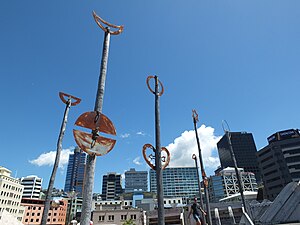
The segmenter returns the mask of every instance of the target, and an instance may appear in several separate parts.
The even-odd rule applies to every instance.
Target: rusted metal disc
[[[106,154],[113,149],[116,142],[116,140],[109,138],[101,136],[100,137],[101,133],[112,135],[116,135],[116,130],[111,120],[103,114],[99,112],[94,111],[90,112],[86,112],[79,116],[75,123],[75,125],[86,128],[91,129],[91,133],[89,133],[73,129],[73,133],[74,137],[77,144],[81,149],[89,154],[94,155],[101,156]]]

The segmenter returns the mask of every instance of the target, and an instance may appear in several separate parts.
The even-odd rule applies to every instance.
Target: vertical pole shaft
[[[196,137],[198,149],[199,155],[200,166],[202,175],[202,179],[204,184],[205,197],[206,203],[206,209],[208,217],[208,224],[211,225],[212,225],[212,220],[210,208],[210,204],[209,200],[208,189],[207,185],[205,183],[207,179],[207,177],[206,177],[203,163],[202,156],[201,152],[200,143],[197,130],[197,122],[195,118],[193,118],[194,126]]]
[[[238,169],[237,163],[233,149],[232,143],[231,140],[229,131],[227,131],[225,132],[228,140],[230,153],[233,161],[236,175],[238,183],[239,189],[241,195],[242,203],[244,207],[245,212],[247,212],[245,203],[245,199],[244,197],[242,181],[240,173]]]
[[[63,120],[61,126],[60,132],[57,144],[57,151],[55,160],[51,176],[49,182],[44,205],[44,209],[42,217],[41,225],[46,225],[48,216],[48,214],[50,207],[51,196],[53,189],[56,174],[59,164],[62,147],[62,142],[64,135],[66,127],[68,114],[71,104],[71,99],[69,99],[66,104],[66,108],[65,108]]]
[[[197,157],[195,156],[194,158],[196,170],[197,172],[197,178],[199,191],[200,203],[201,208],[204,209],[203,198],[201,190],[201,184],[199,174],[198,168]],[[206,224],[206,218],[204,214],[203,216],[204,224]]]
[[[81,220],[80,225],[89,225],[90,223],[92,207],[92,198],[94,182],[94,178],[96,161],[96,155],[88,155],[87,160],[85,178],[85,182],[83,194],[83,200],[82,207]],[[109,49],[110,37],[110,33],[107,31],[105,34],[103,46],[102,59],[101,63],[99,80],[94,110],[102,113],[103,102],[104,96],[105,84],[107,68],[108,57]]]
[[[156,177],[157,185],[157,189],[158,209],[158,225],[163,225],[165,224],[164,211],[163,190],[162,183],[162,172],[161,157],[161,153],[160,132],[160,116],[159,101],[158,78],[159,77],[155,76],[155,126],[156,140],[155,161]]]

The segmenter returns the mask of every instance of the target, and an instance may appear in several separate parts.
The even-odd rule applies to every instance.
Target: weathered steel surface
[[[143,156],[147,164],[154,170],[156,170],[156,166],[150,161],[154,159],[156,157],[151,154],[147,156],[147,149],[151,149],[155,154],[155,148],[150,144],[145,144],[143,147],[142,154],[143,152]],[[167,148],[163,147],[161,148],[161,152],[165,152],[166,154],[166,156],[161,157],[161,161],[163,162],[162,166],[162,170],[166,168],[169,164],[170,160],[170,153]]]
[[[208,180],[205,172],[204,167],[201,150],[200,143],[197,130],[198,115],[196,111],[197,110],[192,110],[192,115],[194,126],[195,133],[197,144],[199,156],[200,166],[201,170],[202,178],[204,184],[204,188],[206,204],[206,209],[208,217],[208,221],[207,221],[209,225],[212,225],[212,219],[211,215],[209,198],[208,189]]]
[[[75,125],[79,126],[93,130],[97,130],[100,132],[102,132],[108,134],[116,135],[116,131],[115,127],[112,122],[108,117],[103,114],[98,112],[92,111],[93,112],[88,112],[81,114],[78,118],[75,123]]]
[[[155,79],[156,76],[148,76],[146,81],[148,89],[154,94],[156,94],[155,90],[154,92],[150,85],[149,83],[151,79]],[[164,92],[164,88],[162,82],[159,80],[157,80],[161,87],[161,91],[157,90],[157,96],[161,96]],[[159,89],[158,85],[156,85],[158,89]]]
[[[77,130],[73,130],[73,134],[76,142],[79,147],[84,151],[92,155],[94,154],[98,156],[102,156],[106,154],[113,149],[116,142],[116,140],[100,136],[99,133],[100,132],[107,134],[116,135],[116,130],[111,120],[103,114],[99,112],[91,111],[93,112],[88,112],[84,113],[76,120],[75,125],[86,128],[91,129],[93,133],[88,133],[81,131]]]
[[[200,203],[201,208],[204,209],[203,198],[201,188],[201,184],[200,180],[198,167],[197,158],[196,154],[193,154],[192,157],[193,160],[194,158],[196,170],[197,175],[198,187],[199,191]],[[206,224],[206,218],[202,211],[201,211],[203,215],[204,224]]]
[[[80,103],[81,101],[81,99],[77,97],[61,92],[59,92],[59,96],[62,101],[66,104],[67,104],[67,102],[70,98],[71,102],[71,106],[74,106]],[[76,101],[72,102],[72,99]],[[67,100],[64,98],[67,97]]]
[[[109,23],[108,22],[104,20],[95,13],[95,11],[93,11],[93,16],[95,21],[100,28],[105,32],[107,32],[113,35],[117,35],[121,33],[122,33],[122,32],[124,28],[124,26],[122,25],[116,25]],[[108,29],[109,28],[103,26],[101,23],[102,23],[110,27],[117,29],[116,31],[112,31]]]

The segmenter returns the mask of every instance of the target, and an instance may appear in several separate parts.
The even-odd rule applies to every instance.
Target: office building
[[[268,139],[268,145],[257,152],[259,166],[261,170],[262,178],[264,186],[264,191],[267,199],[274,200],[281,190],[289,183],[293,181],[300,181],[300,137],[299,130],[290,129],[274,133]]]
[[[235,169],[231,167],[227,167],[219,172],[218,174],[209,177],[209,197],[211,202],[217,202],[222,199],[227,198],[236,194],[240,192],[239,187],[237,180]],[[242,179],[242,183],[244,192],[248,192],[249,195],[251,194],[249,192],[255,192],[255,200],[256,198],[257,191],[258,189],[257,184],[254,173],[250,172],[245,172],[242,168],[238,168],[239,171]]]
[[[188,199],[194,198],[194,197],[199,195],[198,183],[197,176],[197,171],[195,167],[168,167],[163,170],[162,174],[163,192],[164,198],[173,197],[182,197],[183,203],[187,203]],[[157,193],[156,176],[156,172],[151,169],[150,172],[150,191],[156,193]]]
[[[255,143],[253,137],[251,133],[243,132],[230,132],[233,151],[239,168],[243,168],[245,172],[250,172],[254,173],[256,178],[257,182],[260,182],[260,173],[259,169],[256,155],[257,151]],[[230,152],[228,140],[225,134],[217,144],[217,145],[221,166],[223,169],[227,167],[235,167]]]
[[[40,178],[34,175],[30,175],[32,176],[22,177],[21,179],[21,183],[24,187],[24,189],[23,193],[22,198],[39,199],[40,198],[40,194],[42,189],[42,178]]]
[[[0,220],[2,215],[2,214],[5,210],[6,211],[11,215],[18,219],[17,220],[21,222],[23,218],[24,210],[24,206],[23,208],[20,204],[23,191],[23,187],[19,179],[11,177],[11,171],[4,167],[0,166]]]
[[[66,176],[64,191],[67,192],[75,191],[76,192],[78,197],[81,197],[83,193],[83,189],[85,176],[85,172],[86,160],[87,154],[82,151],[78,146],[74,150],[74,154],[70,154],[68,164]]]
[[[148,172],[146,171],[137,171],[133,168],[129,169],[131,170],[125,172],[125,192],[133,192],[134,190],[147,191],[148,189]]]
[[[21,205],[25,208],[25,212],[24,217],[22,223],[25,225],[25,224],[32,225],[39,225],[41,224],[44,207],[44,201],[46,200],[36,199],[22,199]],[[47,225],[53,224],[54,225],[65,225],[66,223],[67,207],[67,200],[59,199],[61,200],[52,200],[50,203],[51,206],[48,213],[47,221]]]
[[[108,174],[103,176],[102,191],[102,200],[115,200],[119,199],[120,194],[124,193],[121,185],[122,182],[121,179],[122,179],[120,174],[112,173],[108,173]]]

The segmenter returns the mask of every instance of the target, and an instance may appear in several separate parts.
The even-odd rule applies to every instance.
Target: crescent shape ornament
[[[76,97],[69,94],[63,93],[64,92],[59,92],[59,96],[62,101],[66,104],[67,104],[68,100],[65,99],[65,97],[66,97],[71,100],[71,106],[74,106],[80,103],[81,101],[81,99]],[[72,101],[73,100],[75,101]]]
[[[109,23],[96,14],[94,10],[93,12],[93,16],[95,21],[100,28],[105,32],[107,32],[111,34],[112,35],[117,35],[123,32],[124,28],[124,26],[122,25],[116,25]],[[108,28],[114,28],[118,30],[112,31]],[[102,23],[108,26],[108,27],[103,26]]]

